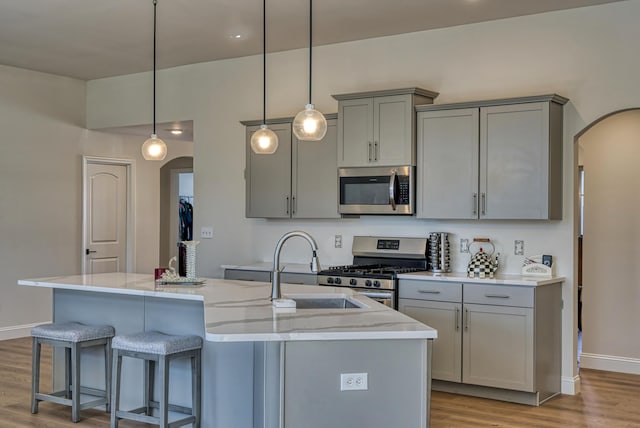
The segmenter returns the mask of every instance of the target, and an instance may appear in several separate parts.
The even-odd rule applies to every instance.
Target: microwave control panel
[[[401,176],[398,176],[398,185],[397,204],[409,205],[410,201],[410,177],[405,175]]]

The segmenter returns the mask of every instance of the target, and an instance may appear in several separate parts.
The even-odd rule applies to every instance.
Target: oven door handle
[[[397,174],[397,170],[393,169],[391,172],[390,180],[389,185],[389,200],[393,211],[397,210],[396,209],[396,204],[395,199],[396,201],[395,192],[395,183]]]
[[[359,293],[364,295],[365,296],[370,298],[374,298],[391,299],[394,295],[390,292],[375,292],[363,291],[359,291]]]

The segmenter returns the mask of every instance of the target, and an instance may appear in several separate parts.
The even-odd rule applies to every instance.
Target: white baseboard
[[[0,327],[0,340],[6,340],[20,338],[25,337],[29,337],[31,329],[36,326],[46,323],[51,321],[44,321],[30,324],[11,326],[4,327]]]
[[[640,359],[606,355],[582,353],[580,357],[580,368],[592,369],[633,374],[640,374]]]
[[[561,393],[568,395],[576,395],[580,393],[581,389],[580,377],[581,376],[577,375],[573,377],[561,377]]]

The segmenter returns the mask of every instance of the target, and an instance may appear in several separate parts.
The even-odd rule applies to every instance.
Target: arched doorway
[[[193,157],[184,156],[173,159],[161,167],[160,174],[160,242],[159,257],[160,265],[166,267],[170,258],[177,254],[177,245],[179,238],[179,219],[178,214],[179,210],[179,206],[182,200],[192,205],[194,204],[193,193],[187,194],[180,194],[180,176],[191,175],[191,184],[193,181]]]
[[[583,211],[584,229],[582,252],[582,274],[578,273],[578,278],[582,277],[582,314],[582,354],[580,360],[580,367],[632,373],[640,373],[640,343],[635,340],[640,319],[640,217],[640,175],[637,170],[640,157],[640,108],[613,112],[595,121],[575,137],[578,153],[576,165],[584,170],[584,207]],[[580,180],[575,183],[577,198]],[[576,231],[581,218],[577,214]],[[579,199],[575,209],[580,210]]]

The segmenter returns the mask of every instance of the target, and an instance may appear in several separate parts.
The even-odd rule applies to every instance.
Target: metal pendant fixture
[[[157,137],[156,130],[156,31],[156,26],[157,16],[156,12],[157,6],[157,0],[153,0],[154,11],[153,18],[153,131],[149,139],[144,142],[142,146],[142,154],[145,160],[164,160],[167,153],[167,147],[164,141]]]
[[[292,125],[295,136],[302,141],[318,141],[325,137],[327,129],[327,123],[326,119],[322,113],[316,110],[312,102],[312,32],[313,0],[310,0],[309,15],[309,101],[304,110],[300,111],[295,117]]]
[[[267,127],[266,120],[266,0],[263,0],[263,119],[262,124],[258,130],[253,133],[250,144],[253,152],[257,154],[274,154],[278,147],[278,137],[276,133]]]

